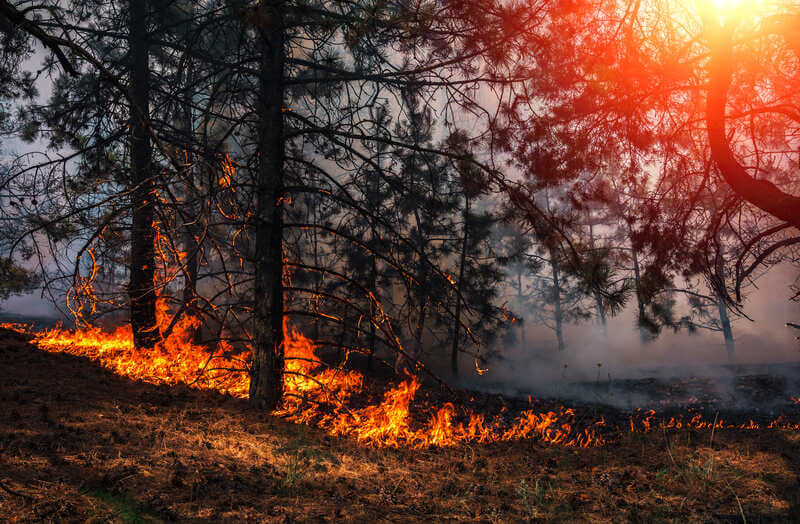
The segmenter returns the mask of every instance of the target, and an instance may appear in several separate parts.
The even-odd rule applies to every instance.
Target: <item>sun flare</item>
[[[714,7],[717,12],[723,13],[728,12],[735,12],[742,2],[739,0],[710,0]]]
[[[766,0],[699,0],[698,4],[701,9],[706,11],[721,22],[756,23],[769,14],[782,11],[786,6],[787,2],[781,1],[777,2]]]

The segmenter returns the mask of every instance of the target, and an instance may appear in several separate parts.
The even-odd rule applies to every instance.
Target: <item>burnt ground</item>
[[[138,383],[113,374],[87,359],[38,351],[18,335],[0,334],[0,520],[157,522],[162,521],[456,521],[517,522],[526,520],[619,522],[624,521],[727,522],[731,521],[766,522],[800,521],[800,432],[780,430],[656,431],[647,434],[625,433],[603,447],[579,450],[547,445],[533,440],[422,450],[366,448],[347,438],[332,438],[313,428],[295,425],[250,409],[245,402],[213,393]],[[472,402],[503,403],[495,396],[481,395]],[[625,416],[613,409],[608,417]]]
[[[782,415],[795,423],[800,422],[800,363],[775,363],[777,364],[707,365],[697,369],[686,368],[637,370],[638,378],[602,378],[599,372],[597,380],[543,384],[538,391],[505,387],[501,384],[489,384],[487,390],[504,393],[508,398],[525,399],[530,395],[559,400],[567,404],[586,407],[602,406],[605,413],[611,412],[626,417],[630,414],[652,409],[661,417],[684,416],[689,412],[702,414],[705,419],[723,418],[732,424],[739,424],[752,420],[763,425]]]
[[[579,394],[583,392],[585,398],[593,398],[601,402],[613,404],[632,411],[635,407],[652,408],[658,410],[690,407],[708,411],[721,411],[738,418],[742,416],[772,418],[788,411],[798,413],[793,407],[797,404],[793,399],[800,397],[800,365],[793,363],[784,364],[705,367],[700,373],[668,376],[664,378],[651,377],[634,379],[610,380],[571,384],[572,391]]]

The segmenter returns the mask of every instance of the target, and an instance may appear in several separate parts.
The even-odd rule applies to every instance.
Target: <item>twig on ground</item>
[[[743,524],[747,524],[746,516],[745,516],[741,502],[738,496],[733,489],[726,479],[723,479],[723,480],[734,496],[736,500],[740,514],[741,518],[742,518]]]
[[[671,450],[668,438],[666,434],[665,428],[662,425],[662,431],[665,441],[667,450],[670,458],[674,466],[678,466],[671,452]]]

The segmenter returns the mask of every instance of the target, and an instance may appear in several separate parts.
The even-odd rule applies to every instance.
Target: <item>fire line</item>
[[[286,364],[284,379],[285,403],[276,414],[291,421],[315,426],[334,436],[346,436],[368,446],[424,448],[436,446],[454,446],[464,443],[485,443],[531,439],[562,446],[583,448],[603,445],[610,440],[609,434],[620,433],[622,428],[608,428],[605,418],[601,416],[588,422],[577,416],[574,410],[563,406],[548,410],[527,409],[511,419],[500,413],[488,419],[485,415],[447,402],[437,407],[413,404],[421,385],[417,377],[410,377],[385,392],[381,402],[357,408],[349,401],[361,391],[364,377],[361,373],[325,367],[317,355],[314,343],[288,323],[284,325]],[[21,324],[2,324],[1,327],[30,335],[34,344],[43,351],[66,353],[91,359],[117,374],[152,384],[167,385],[185,384],[195,389],[212,390],[239,398],[247,398],[249,383],[246,365],[250,357],[248,352],[237,353],[223,342],[211,353],[205,348],[191,343],[190,332],[199,324],[195,318],[187,317],[178,323],[170,336],[152,350],[136,350],[133,345],[130,326],[123,326],[110,333],[94,327],[76,330],[56,329],[37,331]],[[645,433],[658,429],[779,429],[800,430],[800,424],[790,422],[782,416],[763,426],[752,421],[742,424],[729,424],[722,420],[706,421],[699,413],[690,418],[659,419],[653,410],[638,410],[629,420],[631,432]],[[412,412],[429,413],[426,419],[412,416]]]

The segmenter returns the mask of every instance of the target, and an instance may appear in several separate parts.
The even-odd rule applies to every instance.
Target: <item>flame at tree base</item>
[[[314,344],[294,328],[284,325],[286,363],[284,383],[285,403],[275,414],[294,422],[313,425],[334,436],[349,436],[366,445],[421,448],[436,446],[450,446],[468,442],[486,443],[524,439],[537,439],[547,443],[576,447],[601,446],[607,441],[601,432],[607,426],[604,418],[580,424],[574,410],[564,407],[553,410],[525,410],[509,421],[508,414],[499,413],[488,422],[484,415],[447,403],[435,408],[420,406],[414,411],[421,416],[411,417],[411,406],[420,387],[419,379],[412,377],[385,392],[381,402],[357,408],[350,406],[352,397],[361,392],[364,377],[361,373],[329,368],[323,365],[316,353]],[[212,352],[190,342],[190,334],[197,325],[197,320],[186,318],[178,324],[169,338],[149,350],[134,348],[130,327],[122,327],[110,333],[95,327],[77,330],[56,329],[35,332],[24,326],[5,324],[0,326],[31,335],[33,343],[42,350],[90,358],[117,374],[156,385],[186,384],[191,388],[216,391],[239,398],[247,398],[250,380],[246,370],[250,357],[249,352],[237,352],[223,342]],[[656,420],[654,411],[641,411],[630,418],[630,431],[645,433],[657,428],[683,428],[706,429],[717,428],[760,429],[760,425],[753,422],[731,426],[718,419],[709,423],[699,415],[686,419]],[[763,427],[800,430],[800,425],[780,418]]]

